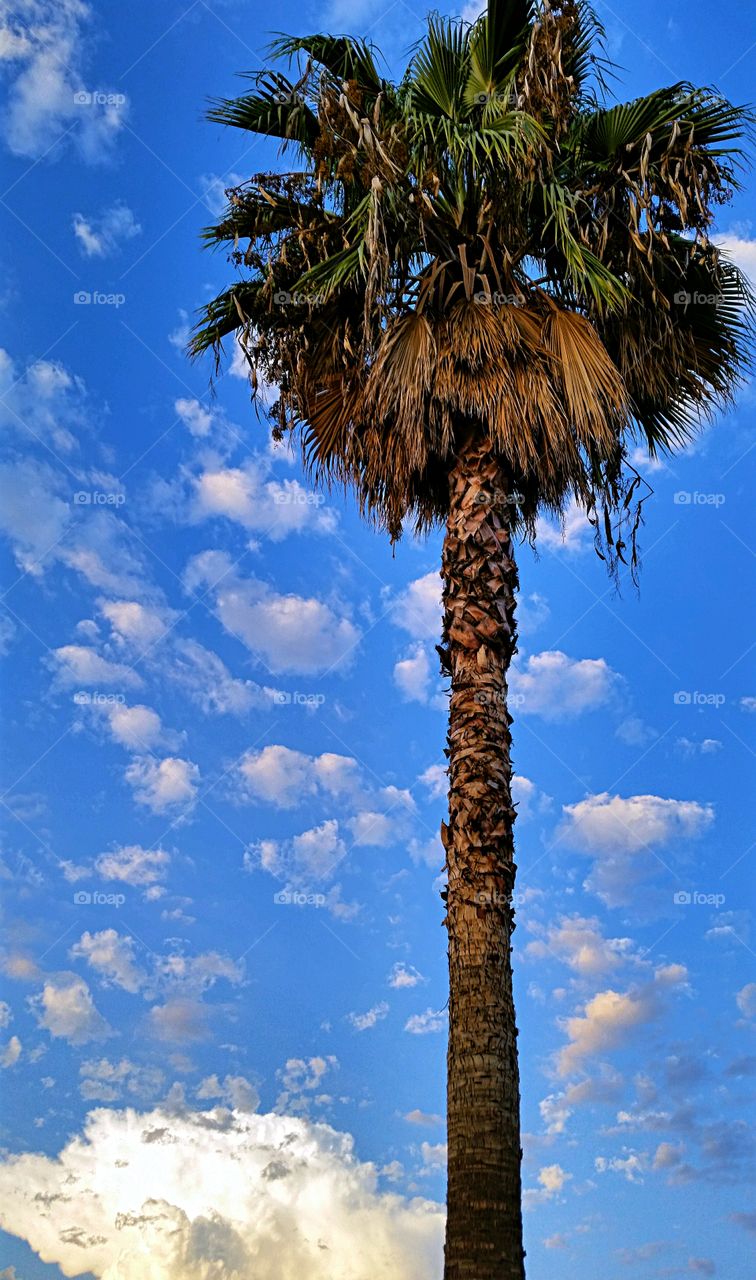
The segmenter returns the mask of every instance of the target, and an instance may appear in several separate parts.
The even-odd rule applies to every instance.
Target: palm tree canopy
[[[212,348],[219,360],[224,337],[236,333],[257,378],[279,388],[272,412],[277,432],[300,427],[305,460],[318,477],[353,484],[365,509],[397,537],[407,520],[424,529],[447,516],[449,471],[462,441],[477,431],[489,440],[509,481],[513,523],[531,535],[540,510],[560,513],[574,495],[604,532],[611,560],[626,544],[613,523],[637,508],[638,477],[626,463],[632,444],[645,443],[652,454],[683,444],[703,418],[729,401],[748,363],[754,299],[742,274],[708,239],[716,210],[733,192],[752,115],[709,89],[678,83],[626,103],[607,105],[601,26],[585,0],[490,0],[488,9],[474,24],[432,16],[399,84],[381,77],[374,47],[357,39],[327,35],[279,39],[272,48],[275,67],[253,77],[250,94],[213,103],[210,120],[275,138],[295,162],[292,171],[260,174],[230,192],[226,215],[204,233],[208,245],[227,247],[238,278],[204,309],[189,348],[194,356]]]

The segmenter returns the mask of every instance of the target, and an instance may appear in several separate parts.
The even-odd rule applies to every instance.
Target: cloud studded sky
[[[5,585],[0,620],[6,734],[3,795],[2,1108],[0,1277],[4,1280],[243,1280],[438,1280],[443,1235],[446,984],[438,828],[444,812],[445,688],[438,675],[440,537],[388,547],[340,493],[314,494],[294,455],[270,444],[237,358],[211,395],[208,367],[189,366],[182,352],[194,310],[227,280],[227,263],[200,251],[198,230],[221,210],[224,188],[276,162],[272,147],[201,122],[206,97],[235,91],[235,72],[258,69],[270,27],[296,31],[350,25],[382,43],[392,70],[420,31],[422,4],[289,3],[274,12],[241,0],[164,1],[15,0],[0,4],[2,199],[0,524]],[[541,529],[539,556],[521,547],[520,649],[512,679],[519,862],[516,979],[522,1057],[526,1234],[530,1280],[609,1280],[746,1275],[756,1222],[748,1106],[754,1095],[756,984],[751,918],[754,679],[752,386],[744,387],[736,407],[672,465],[634,458],[655,493],[646,505],[641,592],[608,583],[580,511]],[[617,11],[600,3],[624,97],[688,77],[748,100],[756,61],[750,6],[728,0],[714,29],[708,4],[635,0]],[[717,238],[756,279],[754,199],[739,195],[716,229]]]

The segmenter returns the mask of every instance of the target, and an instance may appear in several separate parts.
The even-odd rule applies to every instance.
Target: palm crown
[[[204,233],[209,244],[228,246],[239,278],[205,309],[190,346],[195,356],[236,332],[257,377],[279,388],[273,415],[279,432],[300,425],[305,459],[319,476],[353,484],[364,507],[397,537],[407,518],[426,528],[448,514],[448,472],[461,445],[473,432],[488,440],[506,476],[512,523],[532,533],[539,510],[560,513],[571,495],[588,509],[610,555],[624,557],[623,517],[638,511],[639,478],[627,464],[629,447],[640,440],[653,453],[682,444],[702,417],[728,400],[746,364],[753,298],[740,271],[708,240],[715,208],[731,195],[750,114],[714,92],[678,83],[625,104],[606,106],[600,24],[583,0],[494,0],[474,24],[433,16],[400,84],[381,78],[371,45],[330,35],[279,39],[273,48],[278,67],[255,76],[251,94],[213,104],[210,119],[274,138],[297,157],[297,171],[259,174],[232,192],[224,219]]]

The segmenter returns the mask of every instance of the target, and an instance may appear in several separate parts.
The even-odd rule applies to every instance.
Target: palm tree
[[[447,1280],[521,1280],[523,1273],[518,1062],[511,960],[515,871],[507,671],[515,651],[516,537],[533,538],[540,513],[560,515],[574,498],[594,523],[596,547],[614,573],[624,561],[634,573],[644,483],[627,458],[640,441],[652,455],[684,444],[701,420],[730,399],[748,360],[752,299],[743,276],[708,239],[715,210],[736,188],[740,141],[752,118],[714,91],[677,83],[630,102],[607,106],[601,27],[585,0],[494,0],[474,24],[432,16],[400,83],[382,78],[373,47],[360,40],[324,34],[276,41],[272,69],[253,76],[249,94],[213,103],[209,119],[273,139],[296,158],[293,170],[259,174],[231,192],[223,219],[204,233],[208,245],[227,247],[236,280],[204,309],[190,346],[194,357],[211,348],[220,362],[223,339],[235,333],[249,361],[253,389],[261,379],[279,389],[271,414],[276,434],[298,430],[306,464],[317,480],[352,485],[363,511],[396,540],[408,522],[420,531],[444,525],[442,671],[451,681],[448,739],[449,817],[442,827],[449,887],[445,891],[449,966]]]

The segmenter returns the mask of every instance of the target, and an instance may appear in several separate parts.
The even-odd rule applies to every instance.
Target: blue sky
[[[313,494],[294,457],[269,445],[238,361],[209,395],[209,368],[188,365],[182,350],[192,312],[227,280],[224,259],[200,252],[198,230],[221,209],[223,188],[276,161],[273,149],[202,122],[205,98],[236,92],[235,72],[257,69],[270,32],[352,28],[379,42],[393,71],[420,32],[424,8],[411,3],[258,6],[235,0],[165,0],[162,5],[22,0],[0,7],[4,91],[0,383],[4,674],[2,1122],[0,1277],[21,1280],[84,1274],[123,1280],[169,1280],[306,1275],[310,1280],[437,1277],[442,1236],[446,979],[438,830],[443,813],[444,694],[437,672],[439,536],[396,547],[362,524],[349,497]],[[747,1117],[756,1068],[751,806],[754,766],[752,387],[744,387],[737,406],[669,466],[637,459],[655,494],[646,506],[641,593],[610,587],[579,511],[521,551],[521,643],[513,683],[519,883],[516,977],[522,1061],[526,1238],[530,1280],[745,1275],[756,1223]],[[737,102],[750,98],[756,51],[751,7],[727,2],[714,29],[709,5],[599,5],[625,97],[681,79],[714,84]],[[741,193],[717,226],[718,239],[756,277],[754,199]]]

